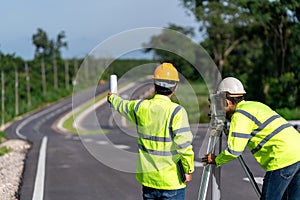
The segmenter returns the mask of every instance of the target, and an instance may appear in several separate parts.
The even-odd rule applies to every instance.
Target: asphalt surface
[[[97,108],[96,115],[87,115],[82,122],[81,126],[87,129],[94,129],[100,127],[108,132],[107,134],[85,135],[79,135],[67,133],[62,133],[53,128],[53,124],[72,109],[72,98],[67,98],[40,111],[31,114],[21,120],[16,122],[5,130],[10,138],[22,138],[32,142],[32,147],[28,154],[26,161],[22,184],[20,190],[20,200],[27,200],[32,199],[36,176],[37,166],[41,142],[44,137],[48,138],[46,153],[46,167],[44,179],[45,183],[43,192],[44,200],[91,200],[100,199],[109,200],[122,199],[127,200],[142,199],[141,192],[141,187],[135,179],[134,168],[135,164],[131,159],[129,163],[127,157],[133,159],[137,150],[136,137],[134,126],[130,125],[112,111],[107,102]],[[258,199],[257,196],[249,182],[243,180],[246,176],[238,161],[236,160],[223,166],[221,174],[221,195],[223,199],[240,200],[238,199],[249,200]],[[193,176],[193,180],[187,184],[187,200],[192,200],[197,199],[202,171],[203,167],[196,167]],[[192,130],[195,137],[193,144],[195,153],[196,161],[200,161],[198,153],[205,137],[207,130],[207,126],[192,125]],[[244,154],[244,158],[253,173],[255,177],[261,177],[265,174],[252,157],[248,150]],[[129,98],[132,98],[146,88],[141,87],[135,89],[128,94],[122,94]],[[98,92],[103,92],[107,88],[100,88]],[[209,189],[207,199],[210,199],[211,194]],[[114,147],[112,152],[107,146]],[[223,147],[225,147],[225,140],[223,140]]]

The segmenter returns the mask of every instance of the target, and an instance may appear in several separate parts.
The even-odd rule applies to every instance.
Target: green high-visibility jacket
[[[166,96],[162,95],[155,95],[151,100],[124,100],[116,95],[112,94],[109,98],[112,106],[122,115],[136,124],[138,135],[138,155],[136,171],[136,180],[145,186],[158,189],[172,190],[186,187],[186,184],[181,181],[177,164],[180,159],[185,173],[192,173],[194,170],[194,154],[191,143],[192,143],[193,136],[190,130],[187,114],[184,108],[173,102]]]
[[[300,161],[300,135],[296,129],[283,118],[267,106],[259,102],[247,101],[242,101],[237,104],[236,110],[231,119],[230,127],[227,145],[226,149],[217,156],[216,161],[217,167],[232,160],[241,155],[247,145],[257,161],[265,171],[277,170]]]

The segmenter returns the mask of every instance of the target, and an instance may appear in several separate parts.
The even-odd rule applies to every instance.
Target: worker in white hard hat
[[[266,105],[262,103],[253,101],[245,101],[244,96],[246,93],[242,84],[237,78],[229,77],[222,80],[219,85],[218,92],[226,93],[226,118],[230,122],[230,126],[227,145],[226,149],[217,156],[213,154],[209,154],[201,159],[207,164],[214,164],[218,167],[236,158],[242,154],[247,145],[257,161],[266,172],[264,180],[261,199],[264,200],[300,199],[300,135],[297,130],[282,117]]]
[[[194,153],[192,149],[192,140],[193,136],[191,132],[186,111],[183,107],[171,101],[171,98],[176,90],[179,79],[178,73],[175,67],[170,63],[163,63],[156,68],[153,76],[155,91],[155,95],[152,99],[146,100],[125,100],[115,94],[108,93],[108,102],[121,114],[136,124],[138,135],[138,154],[136,179],[142,185],[143,197],[144,200],[151,199],[168,199],[173,200],[177,199],[184,200],[186,191],[186,183],[191,181],[194,168]]]

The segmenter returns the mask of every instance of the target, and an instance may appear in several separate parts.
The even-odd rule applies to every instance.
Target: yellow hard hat
[[[179,82],[179,79],[178,72],[174,66],[170,63],[163,63],[156,68],[154,72],[153,79],[158,80],[167,80]]]

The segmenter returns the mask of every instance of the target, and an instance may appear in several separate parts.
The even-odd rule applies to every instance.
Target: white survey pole
[[[114,75],[110,75],[110,92],[113,93],[117,93],[117,76],[113,74]]]

